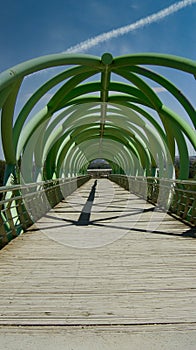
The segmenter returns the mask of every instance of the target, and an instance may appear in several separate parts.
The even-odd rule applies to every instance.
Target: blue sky
[[[140,19],[157,12],[175,3],[173,0],[94,0],[85,0],[81,1],[65,0],[48,1],[42,0],[7,0],[1,3],[0,42],[0,72],[18,63],[38,56],[61,52],[76,44],[89,38],[122,26],[133,23]],[[140,52],[158,52],[186,56],[196,60],[196,44],[195,40],[196,24],[196,3],[188,6],[158,22],[116,38],[111,39],[90,49],[86,53],[94,54],[100,56],[103,52],[107,51],[111,52],[114,56],[124,54]]]
[[[61,52],[76,44],[89,38],[116,28],[127,25],[147,16],[157,12],[175,3],[173,0],[123,0],[119,1],[115,0],[85,0],[81,1],[65,0],[48,1],[42,0],[21,0],[15,1],[11,0],[7,0],[1,3],[0,42],[0,72],[16,64],[38,56]],[[195,42],[196,20],[196,3],[177,12],[158,22],[124,35],[118,38],[114,38],[93,48],[89,49],[87,53],[99,55],[106,51],[111,52],[114,56],[124,54],[151,51],[169,53],[196,59],[196,46]]]
[[[90,38],[112,30],[135,22],[174,4],[180,2],[171,0],[85,0],[81,1],[65,0],[48,1],[42,0],[6,0],[1,3],[0,40],[0,72],[19,63],[39,56],[63,52],[69,48]],[[101,56],[105,52],[110,52],[115,56],[143,52],[152,52],[167,53],[185,57],[196,60],[196,42],[195,38],[196,30],[196,1],[191,5],[187,6],[182,9],[159,21],[149,24],[144,27],[115,38],[113,38],[90,48],[83,53]],[[193,100],[195,93],[195,79],[184,83],[183,78],[173,73],[174,82],[181,85],[183,91]],[[29,85],[27,88],[29,95],[31,92],[31,88]]]

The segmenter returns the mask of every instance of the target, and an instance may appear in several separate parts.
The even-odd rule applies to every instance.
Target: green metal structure
[[[196,148],[196,112],[193,105],[174,83],[158,72],[160,67],[175,70],[175,74],[191,74],[195,79],[196,75],[196,62],[183,57],[152,53],[133,54],[114,58],[110,53],[104,53],[101,58],[87,55],[57,54],[36,58],[17,65],[0,74],[0,97],[2,145],[7,166],[4,183],[8,185],[12,174],[20,181],[27,183],[58,178],[72,177],[86,174],[89,163],[96,158],[104,158],[109,162],[114,174],[125,174],[129,176],[153,176],[158,175],[162,178],[174,178],[174,162],[176,154],[179,154],[180,162],[179,179],[187,179],[189,170],[189,146]],[[20,95],[20,91],[26,78],[30,79],[34,73],[42,73],[42,80],[50,68],[58,70],[52,77],[41,84],[27,100],[16,115],[16,108]],[[168,92],[180,107],[187,118],[180,115],[163,102],[153,87],[155,84]],[[48,100],[44,105],[43,100]]]

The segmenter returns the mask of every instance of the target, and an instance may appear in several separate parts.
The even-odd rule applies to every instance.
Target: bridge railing
[[[165,210],[169,213],[175,215],[179,219],[192,226],[196,225],[196,181],[163,179],[151,177],[147,177],[133,176],[129,177],[124,175],[109,175],[109,179],[115,182],[127,190],[155,205],[159,206],[160,209]]]
[[[0,187],[0,247],[2,247],[19,234],[24,231],[63,199],[74,191],[89,179],[89,176],[82,176],[73,178],[59,179],[43,182],[35,183],[24,185],[16,185],[8,187]],[[129,177],[121,175],[110,175],[109,179],[117,183],[122,187],[156,205],[174,215],[178,218],[191,225],[196,225],[196,181],[171,180],[148,177]]]
[[[57,179],[44,182],[34,183],[29,184],[0,187],[0,248],[7,244],[12,239],[17,236],[38,220],[52,208],[83,184],[89,179],[89,176],[80,176],[73,178]]]

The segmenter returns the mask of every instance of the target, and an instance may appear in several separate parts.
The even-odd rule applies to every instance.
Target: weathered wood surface
[[[0,264],[1,268],[0,277],[0,326],[44,326],[70,326],[91,325],[103,327],[113,326],[124,327],[129,325],[141,327],[157,324],[177,328],[181,327],[185,330],[196,329],[196,249],[195,240],[185,235],[191,229],[168,215],[150,210],[152,206],[105,179],[99,179],[96,190],[90,218],[87,226],[77,223],[94,181],[91,180],[62,202],[53,210],[40,220],[38,224],[34,225],[24,234],[15,239],[0,252]]]

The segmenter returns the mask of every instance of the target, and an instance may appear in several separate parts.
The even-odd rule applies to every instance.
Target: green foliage
[[[0,161],[0,186],[3,186],[3,182],[5,169],[5,165],[6,165],[5,161],[1,160]]]
[[[103,159],[96,159],[92,161],[89,166],[88,169],[106,169],[110,168],[110,166],[108,162]]]
[[[195,156],[191,156],[189,159],[189,179],[193,179],[196,180],[196,158]],[[175,166],[176,178],[178,178],[180,165],[180,159],[177,157],[175,160]]]
[[[193,159],[191,163],[190,161],[189,176],[189,178],[192,179],[196,179],[196,159]]]

